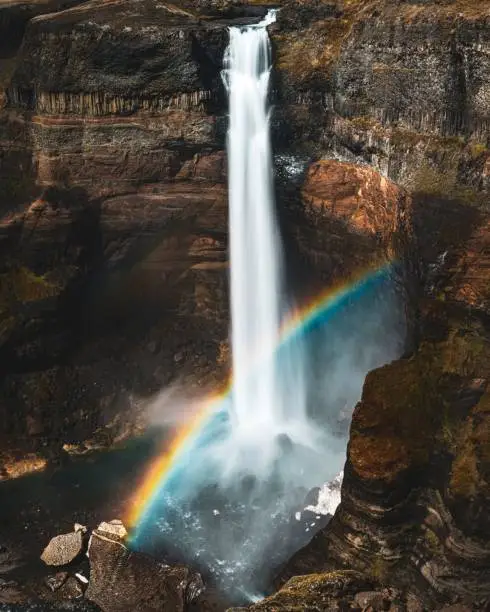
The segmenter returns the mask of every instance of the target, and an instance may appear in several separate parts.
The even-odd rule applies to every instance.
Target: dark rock
[[[68,572],[59,572],[52,576],[46,578],[45,583],[48,588],[53,592],[57,590],[64,584],[68,577]]]
[[[78,599],[83,597],[83,591],[82,587],[79,582],[74,576],[70,576],[66,581],[60,588],[58,592],[61,598],[70,600],[73,599]]]
[[[17,586],[17,582],[14,580],[5,579],[1,577],[0,578],[0,589],[6,589],[13,588]]]
[[[359,605],[359,607],[363,609],[370,608],[377,611],[385,610],[389,609],[390,605],[389,601],[385,597],[383,593],[378,591],[368,591],[366,592],[360,592],[356,594],[354,598],[354,602]]]
[[[90,580],[85,596],[98,605],[106,612],[131,612],[135,610],[143,612],[155,612],[168,609],[177,612],[183,612],[187,605],[196,599],[204,587],[200,575],[182,566],[169,566],[158,562],[147,555],[129,550],[116,535],[96,530],[92,533],[88,553],[90,564]]]
[[[312,489],[307,493],[307,494],[304,501],[304,506],[314,506],[318,503],[318,499],[320,491],[320,487],[316,487]]]

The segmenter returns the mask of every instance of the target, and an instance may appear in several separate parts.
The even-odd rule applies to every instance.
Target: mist
[[[344,466],[351,414],[360,397],[366,373],[400,356],[404,340],[403,308],[388,273],[379,280],[349,294],[334,308],[319,309],[307,326],[299,325],[270,358],[277,359],[282,398],[290,397],[290,411],[294,415],[297,396],[291,390],[291,381],[297,381],[300,374],[306,393],[306,420],[300,424],[290,420],[291,428],[275,431],[260,429],[240,437],[230,421],[233,392],[211,403],[209,415],[198,432],[187,443],[135,531],[132,545],[174,562],[183,561],[199,567],[206,577],[239,601],[247,594],[259,597],[267,590],[274,572],[324,525],[338,503],[340,478]],[[207,400],[185,392],[180,383],[162,391],[151,403],[151,422],[158,426],[180,426],[195,418]],[[300,368],[293,379],[280,365],[291,363],[291,352]],[[322,488],[312,503],[309,491],[315,487]]]

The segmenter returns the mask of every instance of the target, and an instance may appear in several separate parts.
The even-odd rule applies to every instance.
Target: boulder
[[[360,606],[363,610],[367,609],[378,610],[383,610],[388,609],[385,607],[387,603],[389,608],[389,603],[386,599],[383,593],[378,591],[364,591],[356,594],[354,598],[354,602]]]
[[[41,558],[47,565],[56,566],[60,566],[68,564],[75,560],[83,552],[83,534],[81,530],[70,533],[58,535],[51,539],[51,540],[42,553]]]
[[[89,545],[88,554],[90,565],[90,580],[85,596],[100,607],[105,612],[149,612],[167,610],[174,612],[182,612],[197,598],[204,588],[201,575],[184,566],[169,566],[141,553],[129,550],[123,543],[117,532],[122,533],[124,528],[123,524],[103,523],[92,534]]]
[[[61,598],[65,600],[78,599],[83,597],[83,590],[81,585],[77,579],[73,576],[70,576],[62,586],[59,590],[59,594]]]

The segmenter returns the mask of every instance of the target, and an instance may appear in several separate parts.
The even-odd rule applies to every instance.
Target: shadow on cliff
[[[430,525],[427,512],[447,500],[457,434],[448,435],[448,429],[464,430],[465,420],[480,400],[485,387],[484,368],[472,372],[470,342],[476,341],[476,354],[484,364],[485,358],[480,347],[490,332],[488,316],[470,305],[439,298],[439,294],[452,282],[461,254],[482,220],[482,210],[461,199],[452,199],[425,193],[415,193],[412,197],[412,233],[407,253],[418,259],[408,271],[415,270],[418,274],[410,295],[414,314],[418,317],[420,347],[412,344],[411,359],[405,357],[371,373],[353,417],[348,458],[345,468],[341,502],[332,521],[284,566],[277,580],[278,587],[292,576],[335,570],[345,566],[371,574],[382,582],[410,587],[428,599],[430,610],[441,594],[432,590],[417,568],[423,566],[423,548],[419,547],[425,536],[420,525]],[[401,447],[408,448],[409,461],[402,469],[395,458],[392,463],[393,478],[376,471],[385,457]],[[453,363],[440,374],[438,368],[445,359],[465,363],[460,371]],[[465,515],[464,531],[466,535],[478,532],[472,514],[472,526]],[[354,470],[352,456],[369,476],[364,477]],[[455,513],[444,521],[444,529],[461,518]],[[451,330],[457,330],[456,337],[466,339],[455,345]],[[471,326],[475,319],[484,323],[471,333]],[[384,547],[390,550],[392,558],[383,558]],[[479,514],[480,525],[486,524],[484,514]],[[365,440],[361,454],[358,440]],[[449,533],[443,532],[441,546]],[[412,563],[414,555],[420,557],[416,564]],[[429,559],[435,554],[430,548]],[[360,537],[357,544],[354,534]]]

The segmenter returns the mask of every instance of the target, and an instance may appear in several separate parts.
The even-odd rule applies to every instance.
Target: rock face
[[[486,254],[489,241],[487,214],[464,206],[446,209],[445,218],[433,202],[439,224],[417,223],[420,260],[442,253],[426,270],[424,291],[420,294],[422,341],[411,356],[371,372],[366,379],[362,398],[353,415],[341,504],[329,525],[292,559],[283,572],[282,581],[294,575],[343,567],[357,569],[380,582],[408,589],[431,610],[444,603],[462,602],[484,610],[490,597],[490,551],[488,539],[489,462],[490,430],[488,393],[490,341],[484,286],[489,286]],[[476,243],[482,257],[474,256]]]
[[[406,192],[371,168],[332,160],[321,160],[308,166],[300,191],[300,222],[294,226],[295,240],[302,256],[331,281],[333,278],[344,279],[357,271],[376,267],[403,256],[401,241],[396,238],[404,235],[407,244],[412,233],[411,222],[412,201]]]
[[[3,153],[0,162],[0,253],[0,351],[2,362],[9,363],[1,394],[11,398],[2,408],[1,439],[19,440],[19,454],[37,450],[47,440],[57,455],[85,440],[91,448],[128,435],[138,429],[134,397],[143,398],[188,369],[202,373],[213,365],[227,334],[226,265],[226,176],[224,154],[225,109],[220,73],[223,52],[227,41],[227,21],[201,20],[202,8],[191,2],[181,8],[163,3],[90,3],[26,20],[24,37],[4,54],[11,68],[2,75],[3,107],[0,124]],[[4,34],[8,37],[8,18],[18,6],[1,7],[6,18]],[[218,16],[226,3],[207,3]],[[7,465],[12,453],[1,462]]]
[[[90,564],[90,581],[85,596],[99,606],[105,612],[129,612],[133,610],[140,610],[144,612],[167,610],[182,612],[198,597],[204,588],[200,575],[182,566],[169,566],[158,562],[143,554],[129,551],[117,535],[106,530],[103,524],[92,533],[88,553]]]
[[[300,261],[308,281],[321,286],[401,257],[408,268],[402,272],[414,335],[412,354],[370,374],[354,415],[340,506],[329,526],[283,570],[283,582],[296,574],[350,568],[368,576],[352,597],[378,583],[399,584],[431,609],[457,598],[483,608],[489,596],[488,504],[489,484],[489,230],[490,19],[487,0],[314,0],[286,0],[271,31],[275,55],[273,128],[280,213],[289,257]],[[0,386],[0,479],[42,468],[66,453],[112,444],[139,429],[142,399],[177,377],[192,372],[197,386],[226,370],[227,331],[226,102],[220,74],[230,18],[254,19],[266,10],[255,3],[209,0],[52,2],[4,3],[0,10],[0,361],[6,366]],[[90,588],[94,599],[108,605],[108,570],[121,560],[124,583],[153,566],[101,533],[92,540],[92,557],[111,561],[96,566]],[[155,572],[171,590],[162,592],[149,580],[149,607],[168,599],[179,608],[187,596],[174,585],[193,578],[161,567]],[[312,588],[311,600],[329,596],[332,578],[321,574],[311,583],[297,579],[287,589],[297,603],[299,585]]]
[[[299,0],[288,2],[280,13],[274,36],[277,52],[277,91],[278,99],[277,138],[289,152],[294,147],[319,154],[333,154],[371,164],[393,179],[414,191],[451,192],[488,188],[488,125],[490,114],[487,77],[489,39],[488,6],[478,0],[454,0],[446,2],[407,2],[400,0],[354,0],[347,2],[318,1],[315,5]]]

